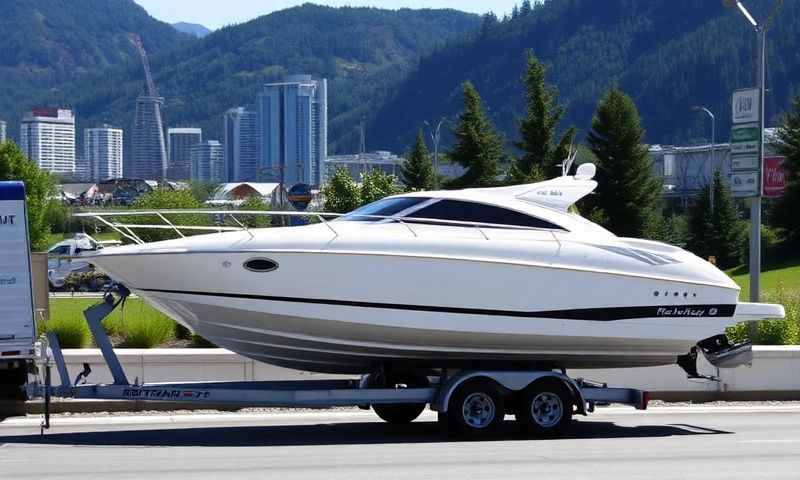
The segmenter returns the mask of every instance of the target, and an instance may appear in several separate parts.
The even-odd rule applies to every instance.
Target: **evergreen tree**
[[[31,249],[35,251],[45,251],[50,246],[47,244],[50,231],[50,227],[47,221],[47,214],[52,202],[51,197],[55,190],[53,177],[47,172],[40,169],[37,164],[25,157],[21,150],[11,141],[0,142],[0,180],[16,180],[24,182],[25,186],[27,206],[29,238]]]
[[[497,26],[499,22],[497,16],[491,11],[483,15],[481,28],[480,31],[481,36],[486,36]]]
[[[631,98],[615,87],[602,98],[592,119],[592,129],[586,137],[590,147],[598,160],[597,180],[599,185],[595,195],[588,197],[587,201],[592,208],[601,208],[606,219],[604,226],[616,234],[622,236],[641,237],[646,233],[654,215],[658,215],[660,211],[661,183],[653,174],[647,148],[642,142],[644,133],[636,107]]]
[[[523,78],[525,90],[526,115],[520,122],[519,128],[521,141],[514,143],[524,154],[514,162],[510,175],[512,183],[526,183],[557,175],[556,165],[565,159],[569,152],[569,148],[574,139],[576,132],[574,128],[567,129],[556,145],[555,139],[556,129],[564,113],[563,109],[556,101],[557,91],[545,82],[546,68],[529,49],[527,53],[527,66]]]
[[[772,217],[773,223],[785,229],[787,234],[787,239],[795,243],[800,243],[800,192],[800,95],[793,100],[793,108],[785,117],[778,134],[780,141],[777,151],[786,157],[785,167],[787,171],[787,184],[784,196],[778,201]]]
[[[743,253],[743,231],[738,211],[730,191],[723,182],[720,172],[716,171],[711,185],[705,187],[690,209],[689,214],[689,236],[687,244],[688,249],[702,258],[715,257],[717,265],[722,269],[734,267],[741,261]],[[710,197],[713,188],[713,204]]]
[[[710,204],[710,186],[706,185],[691,205],[688,212],[688,228],[687,249],[702,258],[706,259],[713,254],[713,242],[712,235],[713,229]]]
[[[434,188],[435,180],[433,167],[428,150],[426,146],[422,130],[419,130],[415,144],[408,156],[401,166],[401,172],[402,178],[407,190],[411,191],[430,190]]]
[[[521,6],[520,11],[520,15],[524,16],[531,14],[532,8],[530,0],[523,0]]]
[[[515,18],[519,17],[519,9],[517,5],[515,4],[512,9],[511,18],[513,19],[517,19]]]
[[[711,215],[714,237],[713,245],[718,265],[724,269],[738,265],[742,258],[743,252],[743,231],[738,210],[729,188],[724,183],[720,172],[716,170],[713,181],[713,209]]]
[[[466,170],[462,176],[451,181],[448,186],[455,188],[484,187],[496,184],[496,177],[499,172],[498,164],[503,155],[503,142],[501,138],[495,131],[484,111],[481,99],[479,94],[471,82],[467,81],[463,83],[464,105],[464,110],[460,113],[454,133],[455,139],[455,145],[449,156],[451,160],[463,166]]]

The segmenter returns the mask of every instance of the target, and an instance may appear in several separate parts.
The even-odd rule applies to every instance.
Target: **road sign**
[[[758,156],[755,154],[745,154],[743,155],[740,154],[736,155],[731,155],[731,167],[733,171],[758,171]]]
[[[737,154],[750,153],[757,154],[759,147],[759,128],[758,123],[747,123],[745,124],[735,124],[731,130],[731,150],[732,154]]]
[[[782,196],[785,192],[787,175],[784,167],[785,157],[781,156],[764,157],[763,192],[765,197],[774,198]]]
[[[743,89],[734,91],[732,99],[732,122],[735,124],[759,122],[760,107],[759,102],[760,97],[758,88],[751,88],[749,89]]]
[[[758,172],[736,172],[732,174],[731,185],[731,191],[733,196],[738,198],[753,197],[757,196],[759,192]]]

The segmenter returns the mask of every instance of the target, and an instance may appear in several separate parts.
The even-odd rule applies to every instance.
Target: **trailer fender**
[[[514,371],[463,371],[447,379],[438,392],[434,401],[431,405],[432,410],[446,413],[450,399],[457,388],[466,381],[475,378],[488,378],[509,391],[521,391],[534,382],[543,378],[553,378],[563,382],[568,389],[573,393],[577,407],[577,413],[587,415],[586,402],[580,389],[574,380],[563,374],[551,371],[528,371],[524,372]]]

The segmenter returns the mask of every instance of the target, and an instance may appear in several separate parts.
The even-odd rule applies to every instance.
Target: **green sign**
[[[758,141],[759,139],[758,124],[743,124],[741,125],[733,125],[731,132],[731,142],[734,143],[754,141]]]
[[[757,123],[746,123],[748,124],[734,125],[731,130],[731,152],[734,154],[738,154],[757,153],[759,149],[759,127]]]

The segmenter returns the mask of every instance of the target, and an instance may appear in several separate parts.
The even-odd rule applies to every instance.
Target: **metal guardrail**
[[[442,226],[471,227],[476,229],[485,240],[490,240],[487,229],[526,230],[550,232],[554,241],[561,243],[552,229],[493,223],[459,221],[427,218],[376,215],[348,213],[273,211],[182,209],[170,209],[168,210],[135,210],[100,212],[79,212],[72,216],[93,218],[128,239],[138,244],[146,243],[133,231],[137,229],[155,229],[174,230],[182,239],[186,236],[183,231],[202,231],[209,232],[244,231],[250,233],[251,228],[239,220],[236,216],[297,217],[314,218],[329,229],[335,238],[341,236],[335,227],[335,219],[351,217],[353,221],[357,219],[372,220],[384,220],[398,223],[406,227],[414,237],[420,237],[411,224],[424,224]],[[219,218],[215,225],[178,225],[170,221],[167,217],[173,215],[211,215]],[[135,216],[151,216],[163,221],[159,224],[147,223],[128,223],[116,220],[115,217],[132,217]],[[236,225],[224,225],[225,218],[230,218]],[[328,220],[333,216],[333,221]]]

